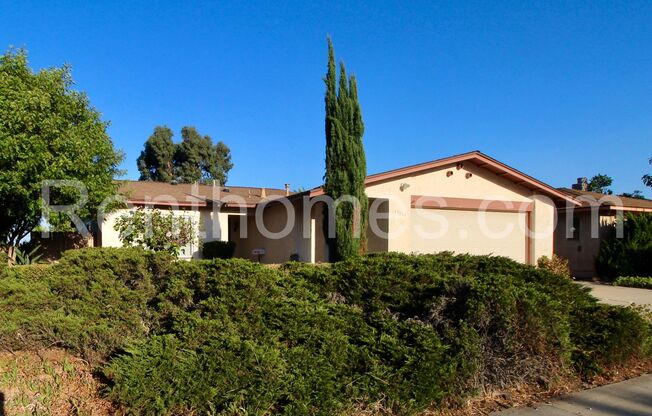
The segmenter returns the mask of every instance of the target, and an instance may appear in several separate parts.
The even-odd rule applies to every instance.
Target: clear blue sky
[[[126,152],[127,178],[137,178],[136,159],[154,125],[167,124],[178,133],[182,125],[191,125],[232,147],[234,166],[228,182],[233,185],[312,187],[321,183],[324,161],[323,102],[327,34],[333,37],[337,55],[357,77],[366,129],[365,140],[369,174],[476,149],[555,186],[567,186],[578,177],[603,172],[615,177],[614,191],[643,190],[648,198],[652,193],[640,181],[641,174],[652,171],[646,160],[652,155],[652,2],[381,2],[377,1],[267,2],[42,2],[0,0],[0,44],[28,48],[34,69],[71,63],[77,88],[87,92],[92,102],[111,123],[110,133],[117,146]]]

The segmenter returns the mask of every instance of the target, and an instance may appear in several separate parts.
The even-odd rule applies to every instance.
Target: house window
[[[179,253],[179,257],[184,258],[189,258],[193,256],[195,249],[194,241],[190,241],[187,245],[180,248]],[[186,220],[190,221],[192,228],[194,229],[195,237],[197,237],[198,228],[195,223],[192,217],[188,215],[179,215]]]
[[[572,223],[572,226],[567,234],[567,238],[571,240],[579,240],[580,230],[580,217],[574,215]]]
[[[192,256],[194,252],[194,246],[192,242],[185,246],[180,248],[179,252],[179,256],[182,258],[187,258]]]

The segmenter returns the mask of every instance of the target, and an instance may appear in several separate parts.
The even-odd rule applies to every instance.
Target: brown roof
[[[565,200],[573,203],[578,204],[573,198],[557,189],[538,180],[494,159],[477,150],[449,157],[379,173],[367,176],[365,182],[366,186],[390,180],[394,180],[401,177],[422,173],[448,165],[467,161],[475,164],[480,167],[488,170],[503,178],[510,180],[518,185],[534,191],[538,191],[551,197],[557,200]],[[317,196],[323,194],[323,188],[319,187],[310,191],[310,196]]]
[[[600,193],[588,191],[584,191],[567,188],[557,188],[562,192],[570,196],[580,203],[581,203],[582,207],[590,207],[592,200],[599,201],[601,205],[612,207],[614,209],[619,209],[635,211],[652,211],[652,200],[627,197],[612,195],[608,195]]]
[[[130,203],[137,204],[173,206],[207,206],[214,203],[219,203],[228,206],[253,206],[263,200],[273,199],[286,195],[286,191],[282,189],[229,186],[220,186],[189,184],[177,184],[149,181],[121,181],[119,191],[121,195],[125,196]]]

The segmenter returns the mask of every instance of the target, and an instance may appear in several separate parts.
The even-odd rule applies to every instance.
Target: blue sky
[[[605,173],[613,176],[616,193],[639,189],[652,198],[652,190],[641,185],[641,175],[652,170],[647,161],[652,152],[652,2],[382,2],[378,1],[280,2],[20,2],[0,0],[0,45],[27,48],[34,69],[71,63],[77,88],[87,92],[92,102],[111,123],[109,131],[117,147],[126,151],[127,178],[138,178],[135,160],[154,126],[167,123],[178,134],[183,125],[190,125],[231,147],[235,166],[228,180],[233,185],[311,187],[320,184],[324,169],[323,78],[326,67],[326,35],[332,35],[338,57],[357,75],[366,130],[365,141],[369,174],[477,149],[554,186],[569,186],[577,177]]]

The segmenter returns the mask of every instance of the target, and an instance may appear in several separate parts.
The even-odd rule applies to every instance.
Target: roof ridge
[[[189,185],[191,186],[196,183],[175,183],[159,181],[147,180],[121,179],[116,179],[115,182],[124,183],[132,183],[137,184],[141,183],[154,184],[168,185],[173,186],[178,186],[180,185],[185,186]],[[233,185],[227,184],[225,185],[219,185],[219,187],[224,188],[230,188],[253,189],[260,189],[264,188],[269,191],[270,190],[275,190],[285,192],[285,188],[281,188],[258,186],[249,186]],[[204,187],[212,187],[215,185],[203,183],[197,183],[197,186]]]

